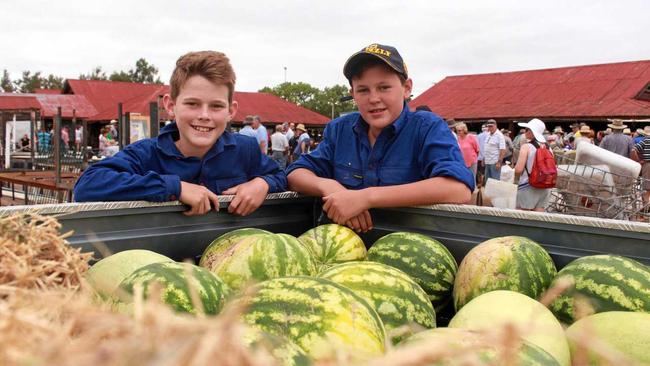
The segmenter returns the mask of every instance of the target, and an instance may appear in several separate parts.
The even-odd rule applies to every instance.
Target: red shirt
[[[479,147],[478,142],[476,136],[471,134],[467,134],[464,138],[459,135],[458,137],[458,141],[460,148],[462,154],[466,165],[468,167],[477,162],[477,159],[479,151]]]

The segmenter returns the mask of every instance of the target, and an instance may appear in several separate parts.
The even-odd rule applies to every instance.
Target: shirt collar
[[[402,111],[398,118],[395,120],[388,126],[384,129],[390,132],[395,135],[399,133],[403,128],[406,121],[409,109],[407,104],[405,100]],[[359,112],[358,117],[354,123],[353,127],[353,131],[358,134],[367,134],[369,126],[367,122],[363,118]]]
[[[179,135],[177,123],[173,122],[163,127],[157,139],[157,148],[168,156],[184,158],[183,154],[178,149],[175,144],[175,141]],[[204,157],[204,159],[214,156],[223,151],[225,147],[236,146],[236,140],[232,133],[224,131]]]

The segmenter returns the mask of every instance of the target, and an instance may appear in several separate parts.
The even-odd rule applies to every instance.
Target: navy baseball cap
[[[378,59],[382,61],[395,71],[406,79],[408,79],[408,72],[407,67],[397,49],[391,46],[383,45],[374,43],[366,47],[350,56],[344,65],[343,72],[345,76],[349,81],[357,68],[369,59]]]

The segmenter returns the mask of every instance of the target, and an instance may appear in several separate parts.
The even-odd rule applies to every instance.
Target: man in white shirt
[[[275,125],[275,133],[271,137],[271,141],[272,159],[277,162],[281,169],[285,169],[286,167],[287,159],[286,154],[288,150],[289,146],[288,140],[283,132],[284,130],[283,125]]]
[[[283,132],[288,140],[290,140],[294,137],[294,133],[293,129],[295,128],[295,123],[293,123],[289,124],[288,122],[284,122],[283,125]]]
[[[502,133],[497,128],[495,120],[491,119],[486,122],[488,133],[485,138],[483,156],[485,167],[485,183],[489,177],[498,180],[500,179],[500,173],[502,162],[506,152],[506,148],[505,139]]]
[[[266,156],[268,154],[267,150],[268,146],[268,134],[266,128],[261,124],[261,120],[260,116],[256,115],[253,118],[252,128],[256,131],[256,137],[262,153]]]

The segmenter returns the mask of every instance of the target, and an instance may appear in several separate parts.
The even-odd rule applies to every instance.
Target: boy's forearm
[[[298,192],[309,195],[322,197],[341,189],[345,189],[341,184],[332,179],[317,177],[311,170],[300,168],[291,172],[288,176],[288,181],[289,189]]]
[[[471,197],[471,193],[468,187],[463,183],[452,178],[444,177],[434,177],[422,181],[400,185],[393,186],[373,187],[364,189],[371,208],[382,207],[398,207],[444,203],[465,203],[469,201]]]

